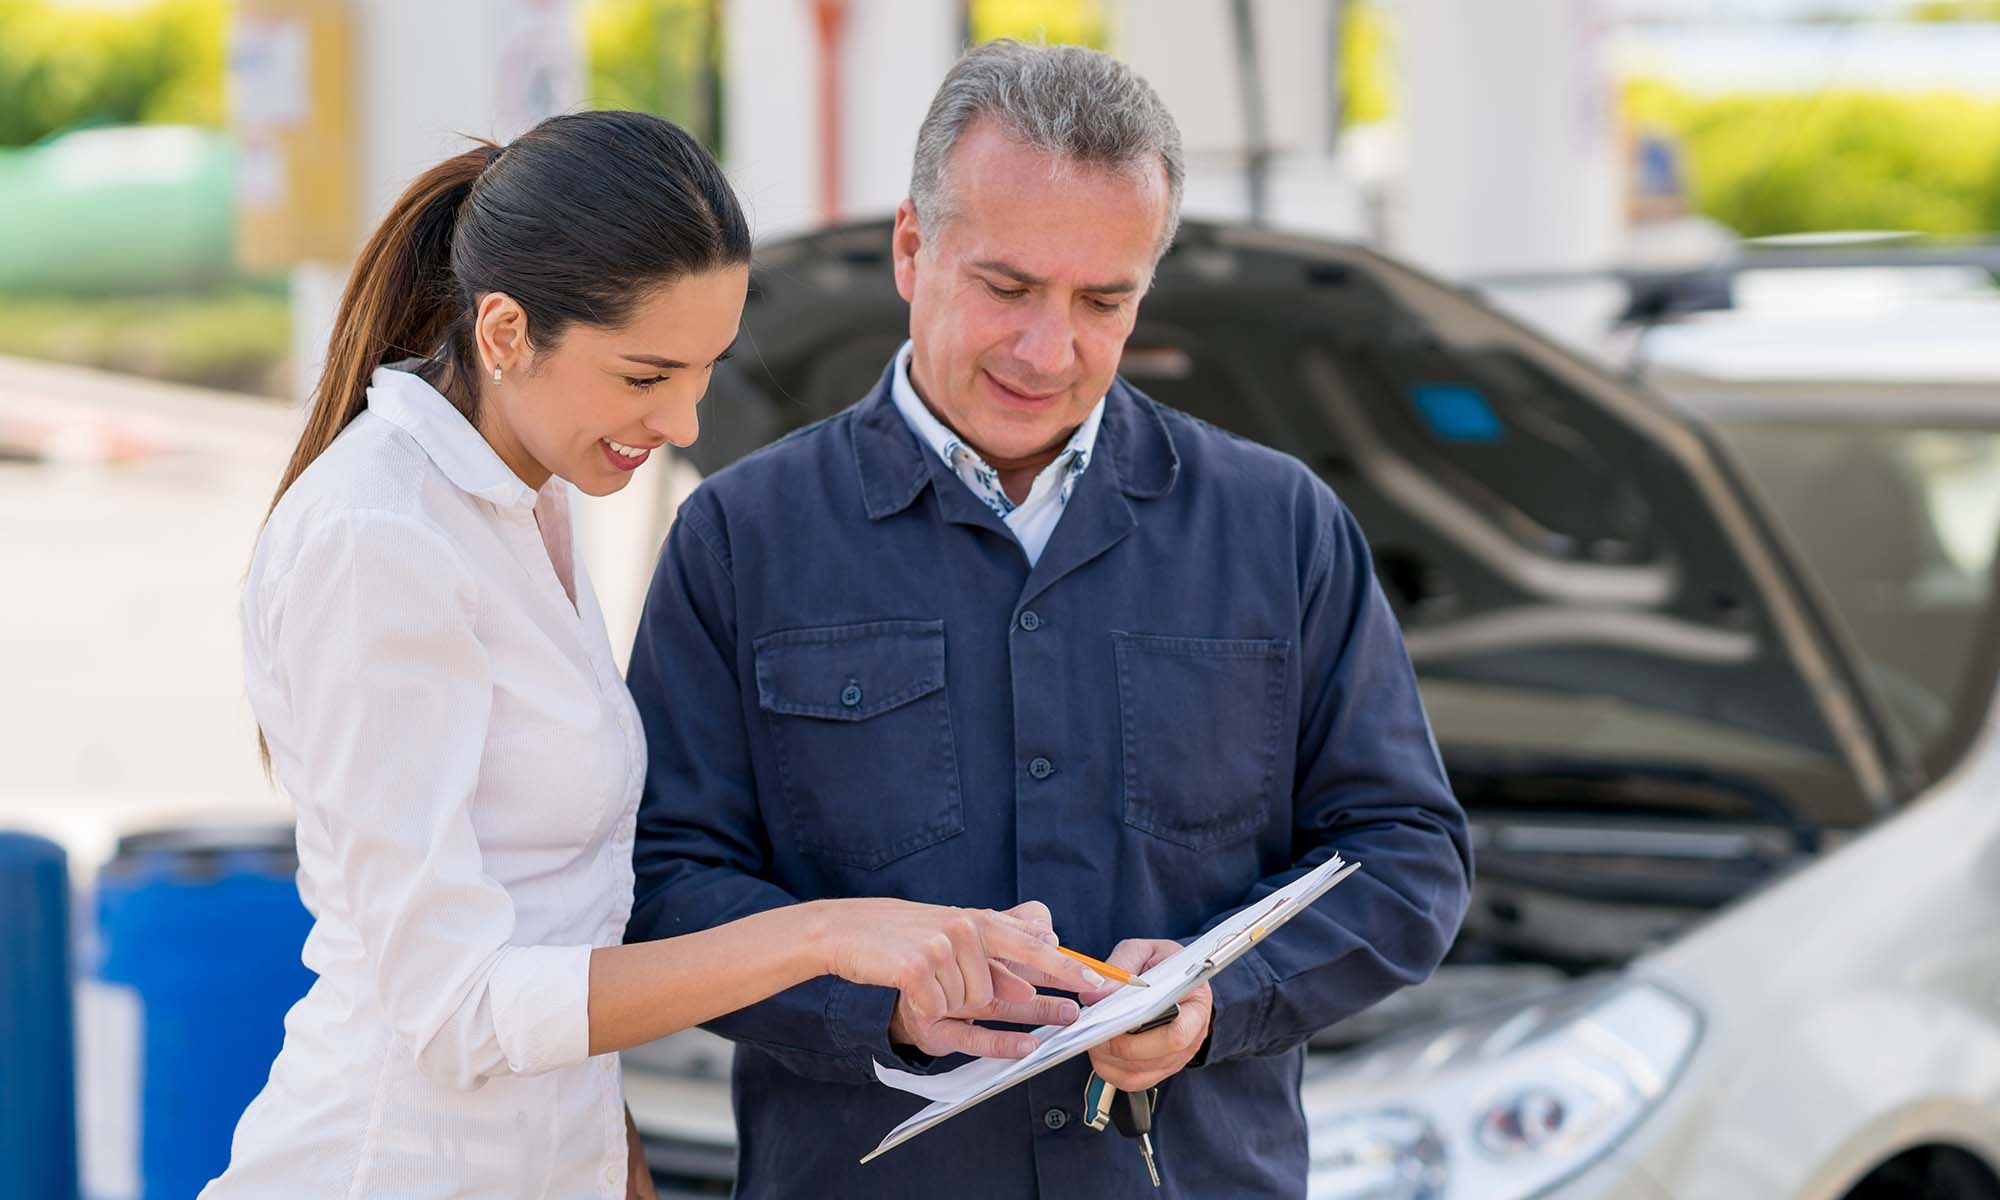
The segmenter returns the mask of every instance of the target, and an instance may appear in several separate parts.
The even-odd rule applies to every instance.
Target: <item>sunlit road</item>
[[[283,819],[286,805],[263,780],[242,688],[235,603],[259,521],[292,438],[292,414],[281,406],[0,359],[0,826],[55,832],[87,862],[118,829],[200,813],[260,812]]]

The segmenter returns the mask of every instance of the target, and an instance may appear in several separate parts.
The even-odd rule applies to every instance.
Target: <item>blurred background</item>
[[[1882,619],[1876,581],[1842,582],[1849,528],[1813,524],[1823,491],[1793,467],[1848,446],[1859,411],[1926,515],[1931,561],[1971,591],[1960,607],[1982,613],[2000,506],[2000,0],[709,0],[0,0],[0,826],[49,838],[64,851],[60,886],[74,906],[65,929],[10,929],[8,946],[63,946],[86,984],[72,1002],[76,1058],[36,1058],[0,1029],[0,1112],[18,1111],[37,1078],[73,1077],[82,1141],[69,1173],[87,1196],[171,1196],[220,1167],[217,1146],[277,1045],[270,1019],[229,1064],[196,1046],[218,1099],[200,1129],[145,1118],[174,1067],[142,993],[199,1008],[214,997],[141,954],[163,926],[243,941],[243,961],[203,969],[239,980],[247,1015],[304,986],[259,947],[295,945],[305,919],[289,896],[285,803],[261,776],[240,674],[235,593],[317,367],[350,257],[401,184],[473,135],[507,139],[550,113],[590,107],[646,109],[682,123],[719,152],[766,243],[887,215],[904,195],[916,127],[933,88],[963,46],[999,36],[1093,45],[1134,63],[1178,115],[1189,152],[1188,217],[1359,244],[1435,275],[1619,379],[1636,381],[1719,426],[1868,658],[1909,667],[1892,720],[1915,743],[1953,727],[1964,646],[1912,640],[1910,619]],[[585,552],[622,654],[664,523],[704,463],[668,462],[585,515]],[[270,928],[243,932],[249,901],[166,910],[148,896],[191,879],[272,899]],[[54,1134],[15,1123],[0,1131],[5,1149]]]

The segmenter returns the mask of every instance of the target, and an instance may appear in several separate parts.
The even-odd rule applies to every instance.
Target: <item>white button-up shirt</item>
[[[621,1087],[616,1055],[588,1058],[588,971],[591,948],[619,943],[632,903],[631,839],[646,758],[641,731],[582,565],[573,563],[568,483],[530,490],[444,397],[414,375],[383,368],[374,375],[367,409],[287,491],[260,539],[241,602],[248,695],[297,816],[300,895],[315,919],[302,958],[319,979],[286,1018],[286,1038],[267,1085],[238,1124],[229,1169],[202,1197],[623,1197],[626,1173]]]
[[[913,387],[908,373],[913,344],[906,341],[897,356],[891,386],[892,401],[915,433],[999,517],[1021,543],[1031,568],[1038,560],[1066,508],[1075,481],[1088,466],[1105,407],[1101,397],[1055,459],[1039,472],[1022,502],[1017,505],[1006,496],[996,470],[930,411]]]

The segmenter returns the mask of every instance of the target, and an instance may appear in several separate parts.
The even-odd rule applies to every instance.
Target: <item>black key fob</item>
[[[1119,1092],[1112,1106],[1111,1117],[1119,1132],[1129,1138],[1137,1138],[1150,1132],[1154,1107],[1157,1096],[1157,1089],[1149,1089],[1143,1093]]]

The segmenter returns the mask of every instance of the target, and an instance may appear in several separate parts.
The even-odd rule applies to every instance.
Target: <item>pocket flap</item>
[[[897,620],[776,631],[757,638],[753,645],[760,708],[773,713],[841,721],[862,721],[942,689],[945,683],[944,621]]]

